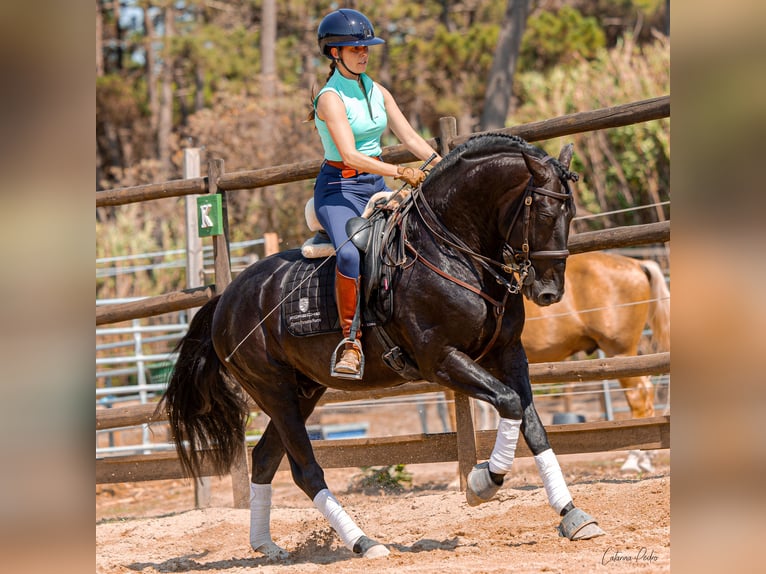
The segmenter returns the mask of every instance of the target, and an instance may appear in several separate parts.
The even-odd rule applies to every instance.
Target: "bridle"
[[[532,175],[529,180],[522,195],[521,200],[506,233],[502,250],[503,262],[487,257],[473,250],[447,228],[434,212],[419,188],[412,192],[412,202],[417,210],[421,220],[432,235],[451,247],[475,260],[513,295],[519,293],[522,285],[530,285],[534,280],[533,259],[566,259],[570,254],[568,249],[530,251],[529,240],[529,230],[535,193],[563,201],[571,200],[572,194],[567,180],[576,176],[572,173],[558,178],[567,190],[563,193],[536,186]],[[517,223],[521,218],[522,224],[522,241],[520,250],[516,250],[509,244],[510,238]],[[422,257],[405,237],[405,244],[411,252],[424,261]],[[511,276],[510,281],[498,273],[492,266]],[[429,219],[435,224],[430,224]]]
[[[529,227],[535,194],[541,194],[564,202],[572,198],[567,177],[559,178],[567,191],[563,193],[534,186],[532,176],[529,181],[522,196],[522,200],[507,231],[502,250],[504,264],[500,266],[504,272],[511,275],[518,275],[520,284],[529,285],[535,280],[535,274],[532,259],[566,259],[570,254],[569,249],[530,251],[529,240]],[[508,242],[520,215],[522,219],[522,242],[520,252],[515,250]]]
[[[479,263],[505,290],[502,301],[496,300],[477,287],[450,275],[423,257],[407,239],[404,231],[405,225],[401,225],[404,245],[412,254],[414,258],[439,275],[482,297],[493,306],[496,323],[493,335],[483,350],[474,361],[479,362],[491,349],[499,336],[508,296],[518,294],[524,285],[529,285],[536,279],[532,259],[566,259],[570,254],[568,249],[530,251],[529,240],[529,231],[535,194],[545,195],[563,202],[573,199],[568,183],[569,179],[576,181],[578,175],[567,171],[558,177],[567,192],[562,193],[533,185],[535,177],[531,175],[506,233],[502,249],[503,263],[474,251],[446,227],[433,210],[423,195],[420,187],[412,191],[410,206],[414,205],[421,220],[432,235],[451,247]],[[522,222],[522,242],[520,251],[515,250],[509,243],[513,231],[520,218]],[[510,280],[495,270],[493,266],[510,276]],[[550,155],[545,161],[552,161]]]

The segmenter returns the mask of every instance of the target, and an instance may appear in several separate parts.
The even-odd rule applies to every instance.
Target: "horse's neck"
[[[433,212],[442,224],[472,249],[486,256],[492,257],[501,249],[505,239],[503,226],[508,225],[521,199],[528,177],[525,167],[521,178],[504,179],[490,172],[483,178],[475,180],[476,184],[469,186],[454,185],[449,188],[443,199],[432,203]]]

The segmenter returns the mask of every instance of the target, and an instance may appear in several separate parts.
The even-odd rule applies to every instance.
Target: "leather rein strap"
[[[492,337],[479,356],[473,361],[478,362],[487,354],[494,345],[500,333],[507,300],[510,290],[506,290],[502,301],[497,301],[490,297],[485,293],[476,287],[444,272],[417,252],[408,240],[405,240],[405,246],[413,253],[415,261],[420,261],[427,267],[442,277],[482,297],[493,306],[496,322],[495,329]]]

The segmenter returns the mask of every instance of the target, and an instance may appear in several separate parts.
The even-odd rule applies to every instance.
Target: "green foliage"
[[[362,474],[354,478],[353,487],[368,493],[377,493],[382,492],[391,494],[403,492],[404,488],[403,482],[411,486],[412,478],[412,474],[406,471],[405,465],[399,464],[376,468],[372,467],[361,467]]]
[[[637,46],[628,34],[613,50],[599,50],[592,62],[581,61],[569,67],[558,66],[545,73],[529,72],[518,74],[516,90],[522,103],[514,113],[514,122],[523,123],[577,112],[610,107],[618,104],[639,101],[670,93],[669,65],[670,61],[669,40],[657,39],[654,43]],[[597,213],[629,207],[655,204],[670,199],[670,119],[666,118],[613,129],[582,133],[545,142],[550,153],[556,153],[561,145],[573,140],[575,146],[574,169],[582,174],[577,185],[578,214]],[[649,222],[668,219],[668,209],[659,207],[590,220],[585,225],[590,229]]]
[[[128,127],[141,116],[141,111],[139,105],[141,101],[140,95],[130,77],[113,74],[109,74],[96,79],[96,108],[97,122],[102,122],[107,119],[111,121],[117,126]]]
[[[556,64],[568,65],[582,57],[589,60],[594,58],[599,50],[605,46],[605,35],[594,17],[584,17],[577,9],[565,5],[557,12],[543,11],[536,15],[529,17],[521,48],[520,70],[544,70]]]

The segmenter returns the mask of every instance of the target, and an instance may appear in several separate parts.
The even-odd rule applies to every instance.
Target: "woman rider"
[[[314,205],[317,217],[336,248],[336,270],[335,295],[345,343],[342,355],[335,365],[334,374],[343,377],[359,378],[361,361],[360,330],[356,333],[356,340],[349,338],[359,295],[360,258],[357,248],[347,239],[346,223],[351,217],[360,216],[373,193],[389,189],[382,176],[389,176],[416,187],[425,179],[425,173],[417,168],[399,166],[381,161],[379,157],[382,151],[380,138],[387,126],[415,156],[425,161],[435,152],[407,121],[390,92],[366,74],[369,46],[385,42],[376,36],[369,19],[356,10],[340,9],[325,16],[318,29],[319,50],[331,61],[329,78],[313,101],[313,118],[324,149],[324,161],[314,187]],[[437,155],[434,164],[442,159]]]

